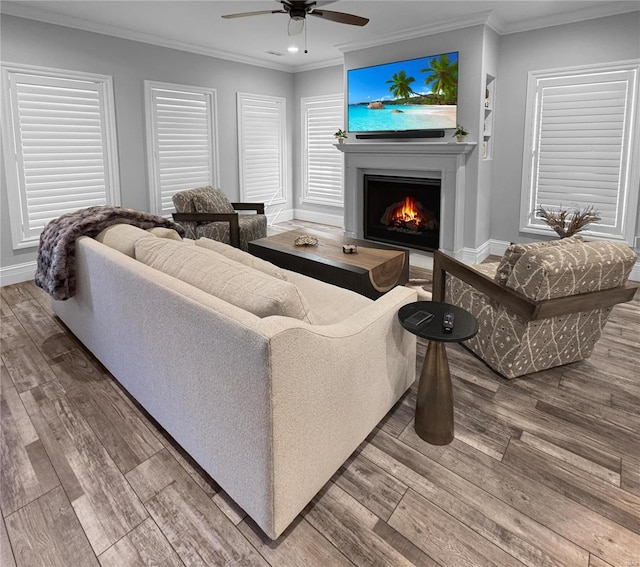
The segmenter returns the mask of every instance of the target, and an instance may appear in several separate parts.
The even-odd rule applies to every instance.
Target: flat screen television
[[[347,70],[347,99],[348,103],[347,130],[354,133],[404,134],[408,137],[415,133],[455,128],[457,119],[458,69],[458,51],[356,69]]]

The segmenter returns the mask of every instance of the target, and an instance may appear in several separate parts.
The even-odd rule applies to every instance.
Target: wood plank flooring
[[[272,543],[216,483],[136,404],[101,365],[50,312],[48,297],[30,282],[0,288],[1,488],[0,566],[106,567],[203,565],[310,566],[475,566],[640,567],[640,298],[615,308],[591,359],[510,381],[500,378],[459,345],[447,345],[455,399],[455,440],[443,448],[424,443],[413,430],[416,385],[405,395],[277,541]],[[418,367],[422,364],[427,345],[420,341]],[[425,279],[425,270],[412,268],[413,277]]]

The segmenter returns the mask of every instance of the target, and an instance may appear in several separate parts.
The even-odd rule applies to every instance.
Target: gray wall
[[[477,201],[476,214],[476,228],[475,237],[476,247],[481,246],[487,242],[491,237],[491,194],[493,187],[493,159],[482,159],[481,145],[483,141],[484,123],[485,116],[484,107],[485,92],[482,92],[481,109],[479,117],[480,123],[478,127],[478,138],[479,148],[472,158],[477,161],[478,176],[477,192],[473,192],[476,196]],[[486,84],[486,75],[497,76],[498,70],[499,36],[490,27],[485,27],[483,37],[483,68],[481,80],[483,89]],[[494,90],[494,103],[499,98]]]
[[[1,52],[3,62],[21,63],[105,74],[114,78],[122,202],[123,206],[149,210],[146,164],[143,83],[145,79],[217,88],[221,175],[221,185],[232,200],[239,198],[236,111],[236,95],[238,91],[285,97],[287,101],[289,160],[289,203],[282,209],[293,209],[314,214],[337,214],[334,208],[303,205],[299,202],[301,183],[300,97],[339,93],[344,90],[344,69],[340,66],[293,74],[276,71],[4,15],[1,21]],[[479,148],[470,155],[467,179],[469,237],[463,245],[472,248],[480,247],[489,238],[504,241],[525,241],[539,238],[518,232],[527,75],[527,71],[640,58],[640,12],[497,37],[492,31],[480,26],[374,47],[345,54],[346,69],[456,50],[460,52],[459,121],[469,130],[471,140],[481,140],[484,74],[497,75],[496,108],[494,112],[493,161],[481,161]],[[0,177],[0,265],[5,267],[35,260],[35,250],[12,251],[4,169]],[[640,210],[636,231],[640,236]]]
[[[469,140],[478,141],[481,134],[481,112],[483,118],[484,91],[483,55],[484,43],[484,25],[477,25],[472,27],[447,32],[351,52],[345,54],[345,68],[349,69],[438,54],[455,51],[459,52],[458,113],[457,121],[469,131]],[[483,244],[486,239],[483,235],[487,230],[480,227],[478,223],[477,209],[478,199],[478,163],[480,150],[478,146],[468,157],[466,171],[467,201],[465,205],[465,222],[468,228],[465,232],[465,247],[474,248]],[[445,134],[444,141],[450,141],[453,129]],[[484,224],[488,227],[488,220],[483,220]]]
[[[221,186],[232,201],[239,198],[236,97],[237,91],[283,97],[287,98],[287,123],[288,157],[291,153],[295,107],[293,103],[294,78],[292,74],[112,37],[15,17],[3,15],[1,22],[1,50],[3,62],[18,63],[112,75],[114,83],[120,176],[121,200],[123,206],[149,211],[148,185],[146,167],[144,101],[143,80],[150,80],[215,88],[217,92],[220,174]],[[6,181],[4,170],[1,177],[0,214],[0,265],[4,267],[36,260],[35,249],[13,251],[9,223]],[[291,209],[293,202],[292,162],[288,158],[289,203],[282,208]]]
[[[300,202],[302,191],[302,121],[300,99],[307,97],[338,94],[344,92],[344,67],[339,65],[316,70],[296,73],[294,77],[294,94],[293,98],[294,124],[292,156],[293,168],[293,182],[295,189],[295,201],[294,206],[299,216],[304,216],[304,212],[309,213],[320,221],[325,214],[331,217],[343,215],[343,208],[310,204]]]
[[[527,77],[529,71],[634,59],[640,58],[640,11],[621,15],[503,36],[500,38],[498,80],[494,129],[494,151],[491,229],[492,238],[508,242],[515,241],[522,242],[540,240],[539,236],[519,232],[519,213],[522,175]],[[640,234],[640,212],[639,221],[636,225],[636,234]]]

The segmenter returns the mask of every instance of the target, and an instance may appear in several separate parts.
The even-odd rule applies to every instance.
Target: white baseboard
[[[474,264],[482,262],[487,256],[492,255],[502,256],[510,244],[509,242],[490,239],[477,248],[464,248],[455,256],[461,261],[466,264]]]
[[[640,282],[640,260],[637,260],[630,274],[629,279],[636,282]]]
[[[490,239],[489,241],[490,245],[490,255],[503,256],[508,247],[512,244],[507,241],[502,241]]]
[[[304,221],[321,223],[332,226],[343,227],[344,225],[344,216],[341,214],[336,214],[322,213],[300,209],[296,209],[293,211],[295,219]]]
[[[294,218],[294,209],[277,209],[276,206],[272,206],[269,210],[266,211],[267,221],[268,225],[284,221],[293,220]]]
[[[0,268],[0,286],[10,285],[34,279],[37,265],[35,260],[34,261],[24,263]]]

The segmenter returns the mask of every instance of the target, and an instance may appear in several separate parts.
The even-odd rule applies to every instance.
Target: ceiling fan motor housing
[[[306,9],[292,8],[289,11],[290,18],[296,21],[303,20],[305,19],[306,15]]]

